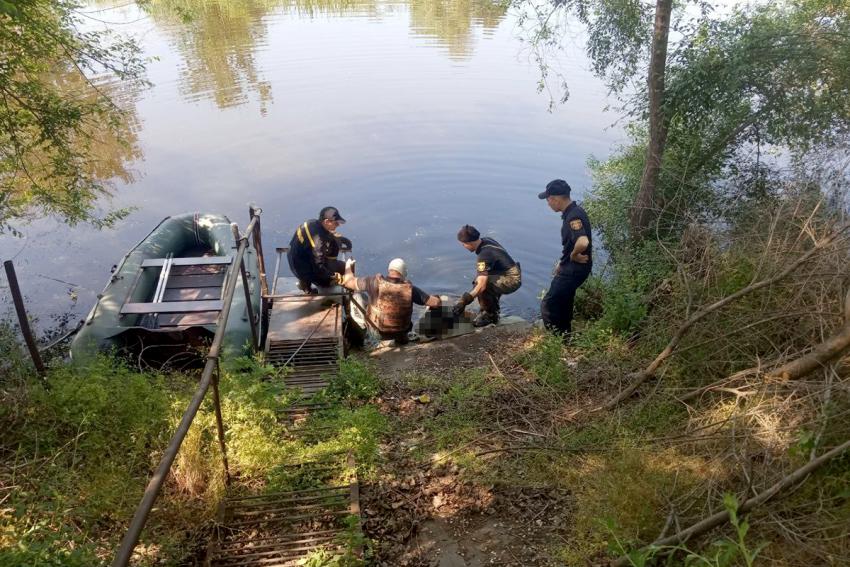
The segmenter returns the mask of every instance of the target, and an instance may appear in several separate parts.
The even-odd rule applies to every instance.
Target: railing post
[[[25,307],[12,260],[6,260],[4,264],[10,291],[18,318],[21,330],[35,367],[39,374],[43,375],[46,370],[30,327]]]
[[[262,295],[267,295],[269,290],[267,280],[261,234],[261,225],[260,216],[263,210],[250,204],[249,209],[250,220],[257,219],[253,229],[252,234],[254,241],[254,247],[257,255],[260,277]]]
[[[256,326],[259,321],[255,321],[250,290],[248,283],[248,278],[244,263],[244,259],[240,259],[239,264],[239,268],[241,275],[246,302],[246,307],[249,320],[254,348],[259,348],[259,343]],[[247,244],[247,235],[241,237],[237,226],[234,223],[232,226],[233,234],[236,240],[237,246],[243,238]]]
[[[279,272],[282,259],[282,248],[276,248],[276,259],[275,268],[273,276],[271,295],[275,295],[276,293],[277,281],[279,276]]]
[[[221,407],[219,386],[220,376],[220,367],[217,363],[216,369],[213,375],[212,384],[213,397],[219,442],[222,458],[225,475],[225,485],[229,487],[231,482],[231,478],[229,470],[229,466],[226,449],[225,436]]]

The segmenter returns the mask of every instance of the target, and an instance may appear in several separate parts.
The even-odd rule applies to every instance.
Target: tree
[[[655,12],[655,20],[647,84],[649,124],[649,137],[644,168],[639,189],[631,210],[632,238],[641,238],[653,219],[653,213],[656,207],[657,187],[667,136],[667,126],[663,110],[668,41],[672,4],[672,0],[657,0]]]
[[[652,220],[657,198],[656,190],[666,143],[667,125],[664,114],[664,89],[669,35],[672,13],[672,0],[656,0],[654,14],[654,24],[650,35],[650,6],[640,0],[554,0],[545,10],[532,3],[536,26],[531,42],[537,47],[537,57],[544,79],[550,71],[543,61],[540,49],[559,45],[560,35],[557,31],[558,21],[554,16],[561,11],[572,14],[587,28],[587,51],[596,74],[605,80],[611,92],[620,94],[632,88],[635,78],[646,70],[646,87],[633,89],[641,103],[635,104],[636,100],[631,101],[629,115],[648,115],[649,133],[644,170],[639,189],[630,208],[630,215],[633,237],[639,239]]]
[[[85,17],[76,0],[0,0],[0,160],[0,232],[16,232],[11,223],[35,215],[56,215],[69,223],[84,222],[107,224],[121,216],[121,210],[99,215],[92,210],[96,199],[109,193],[108,180],[97,174],[102,168],[94,150],[110,139],[127,144],[127,114],[100,83],[99,78],[110,77],[127,89],[143,84],[144,67],[139,48],[133,41],[117,37],[107,31],[80,31]]]

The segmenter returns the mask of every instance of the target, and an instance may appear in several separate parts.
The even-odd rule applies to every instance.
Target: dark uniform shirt
[[[485,236],[476,250],[477,260],[477,275],[497,276],[505,274],[507,270],[515,266],[516,263],[503,247],[495,240]]]
[[[340,249],[337,239],[332,233],[326,230],[319,221],[314,219],[301,224],[297,229],[290,242],[290,249],[288,255],[290,266],[297,277],[324,286],[334,284],[334,272],[340,272],[344,267],[337,259]]]
[[[375,275],[357,278],[356,283],[357,290],[367,292],[370,303],[376,302],[378,298],[378,283],[377,278]],[[412,300],[414,304],[420,305],[424,306],[430,297],[430,295],[414,285],[412,288]],[[385,277],[386,281],[397,283],[404,281],[397,278]]]
[[[592,263],[592,243],[591,226],[586,213],[583,208],[573,201],[562,214],[563,223],[561,231],[563,250],[561,258],[559,263],[561,267],[565,267],[569,264],[587,266],[589,267]],[[588,256],[589,260],[586,264],[578,264],[570,261],[570,256],[575,246],[576,241],[582,236],[586,236],[589,242],[587,248],[584,253]]]

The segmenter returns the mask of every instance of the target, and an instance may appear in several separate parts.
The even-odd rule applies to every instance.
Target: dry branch
[[[831,234],[820,240],[810,249],[788,265],[781,271],[775,275],[753,283],[705,307],[684,322],[676,331],[666,346],[647,367],[640,371],[627,375],[631,382],[629,386],[608,402],[601,409],[610,410],[632,395],[638,387],[650,378],[654,376],[661,364],[671,356],[684,337],[696,323],[712,313],[749,294],[769,286],[783,279],[791,274],[820,251],[833,243],[848,229],[850,225],[844,225]]]
[[[819,457],[808,462],[767,489],[740,504],[737,512],[744,513],[770,500],[782,491],[794,486],[803,481],[810,474],[834,458],[850,448],[850,439],[842,444],[825,453]],[[681,545],[692,538],[697,537],[724,523],[729,520],[729,512],[725,510],[714,514],[684,529],[673,535],[656,541],[643,549]],[[615,567],[623,567],[633,564],[628,556],[622,556],[611,564]]]
[[[825,366],[831,361],[840,356],[850,348],[850,290],[845,298],[844,315],[844,324],[839,330],[817,346],[809,353],[785,364],[770,374],[783,380],[792,380],[797,379]]]
[[[775,359],[766,363],[760,362],[755,366],[738,371],[716,382],[697,388],[675,398],[679,401],[685,403],[706,393],[721,387],[727,386],[763,372],[765,368],[771,368],[777,364]]]

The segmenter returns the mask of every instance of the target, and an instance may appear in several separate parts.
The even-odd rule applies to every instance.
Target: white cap
[[[401,274],[403,278],[407,279],[407,268],[406,264],[404,260],[400,258],[396,258],[389,262],[388,271],[395,271]]]

